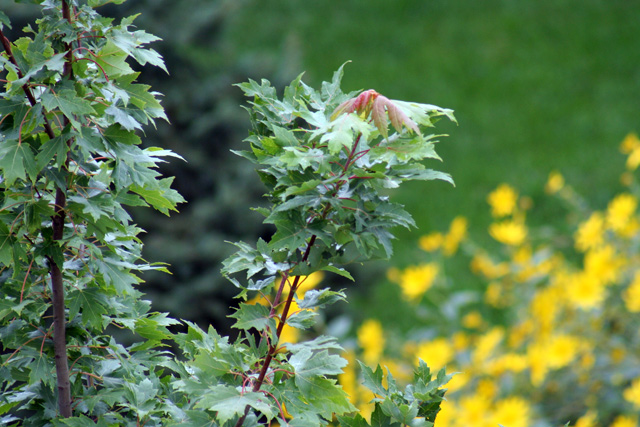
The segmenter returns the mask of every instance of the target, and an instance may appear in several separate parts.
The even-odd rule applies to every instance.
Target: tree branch
[[[54,319],[54,346],[58,396],[58,406],[61,416],[67,418],[72,416],[70,385],[68,361],[66,342],[66,312],[64,283],[62,273],[62,266],[57,265],[54,260],[50,260],[51,264],[50,277],[51,275]],[[55,214],[52,218],[53,240],[58,241],[62,240],[64,233],[66,197],[66,190],[58,187],[56,191],[55,204]],[[72,66],[74,57],[71,45],[68,42],[65,46],[66,52],[62,78],[73,79],[73,73]],[[70,7],[67,0],[62,0],[62,14],[64,19],[71,23]],[[63,169],[68,172],[69,160],[69,151]],[[65,116],[64,121],[65,126],[69,124],[69,118]],[[67,144],[71,149],[72,140],[68,139]]]

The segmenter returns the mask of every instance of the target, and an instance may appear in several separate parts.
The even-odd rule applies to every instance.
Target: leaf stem
[[[300,276],[296,276],[287,297],[280,319],[276,334],[276,338],[279,340],[287,318],[290,307],[294,298],[300,280]],[[252,392],[258,392],[263,384],[270,365],[278,347],[269,344],[269,351],[265,358],[257,379],[252,388]],[[271,310],[270,317],[275,314],[275,307],[279,306],[279,301],[283,292],[283,288],[288,278],[288,270],[283,276],[273,305]],[[307,262],[312,247],[316,240],[316,235],[312,235],[307,245],[301,262]],[[248,404],[243,414],[235,425],[235,427],[242,427],[250,408]],[[324,208],[323,217],[326,216],[328,209]]]

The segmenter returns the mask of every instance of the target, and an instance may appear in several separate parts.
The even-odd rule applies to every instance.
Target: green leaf
[[[108,77],[110,79],[118,78],[117,77],[134,73],[134,70],[127,64],[126,60],[128,55],[112,42],[113,41],[108,40],[101,50],[97,52],[94,59]]]
[[[330,288],[325,288],[321,290],[310,290],[306,292],[303,299],[296,298],[296,302],[300,308],[305,309],[319,308],[328,304],[332,304],[341,300],[346,300],[346,296],[343,292],[339,291],[338,292],[330,290]]]
[[[0,264],[7,266],[11,264],[13,257],[13,249],[14,239],[8,227],[2,222],[0,222]]]
[[[312,388],[318,384],[314,381],[318,378],[324,378],[325,375],[336,375],[343,372],[342,368],[348,364],[345,359],[337,355],[332,355],[326,350],[324,350],[314,353],[308,348],[304,348],[294,353],[290,358],[289,362],[294,369],[295,375],[295,382],[298,387],[305,396],[317,392]]]
[[[11,28],[10,19],[3,13],[5,12],[0,11],[0,29],[3,29],[3,26],[7,26],[10,30]]]
[[[322,270],[332,272],[337,274],[350,280],[355,282],[354,278],[352,276],[348,271],[343,268],[337,267],[331,264],[325,266],[320,269]]]
[[[242,303],[235,313],[228,316],[237,320],[232,327],[244,330],[248,330],[254,328],[260,331],[267,327],[267,325],[274,320],[269,318],[269,313],[270,311],[267,307],[260,304],[248,304]]]
[[[135,410],[139,417],[144,417],[152,411],[156,407],[159,402],[157,398],[158,388],[150,379],[146,378],[138,383],[127,382],[125,390],[127,390],[126,394],[130,403],[130,407]]]
[[[135,186],[131,187],[131,191],[138,194],[143,197],[146,202],[157,210],[168,216],[169,216],[169,211],[177,211],[176,204],[185,202],[184,198],[175,190],[171,189],[171,185],[173,181],[174,177],[170,177],[155,181],[154,185],[146,187]]]
[[[130,114],[123,108],[119,108],[114,105],[110,105],[109,107],[105,109],[105,114],[112,116],[114,121],[119,124],[123,127],[128,131],[132,131],[135,129],[142,129],[141,124]]]
[[[266,417],[268,422],[275,417],[275,413],[271,406],[267,396],[260,393],[248,392],[242,393],[235,388],[224,385],[219,385],[210,388],[206,394],[196,403],[195,408],[199,408],[206,409],[217,412],[217,419],[221,426],[234,417],[243,415],[247,405],[258,411]]]
[[[82,322],[94,328],[98,329],[102,327],[103,321],[103,316],[108,313],[104,305],[103,294],[98,290],[94,288],[87,288],[89,289],[79,290],[69,294],[69,320],[73,319],[78,313],[81,313]]]
[[[352,412],[358,409],[350,403],[348,396],[340,386],[336,384],[336,380],[314,376],[304,381],[304,389],[309,392],[304,396],[308,404],[308,411],[321,416],[326,419],[331,419],[334,414],[339,415]]]
[[[383,371],[379,364],[374,372],[371,368],[360,361],[358,361],[362,372],[363,380],[362,384],[370,390],[376,395],[381,396],[386,396],[387,392],[382,384],[383,378]]]
[[[69,149],[67,142],[68,136],[59,135],[59,136],[44,143],[39,152],[35,158],[37,170],[43,170],[51,161],[55,159],[55,163],[58,168],[60,168],[64,165]]]
[[[45,109],[49,112],[59,109],[69,120],[74,127],[79,130],[81,126],[78,120],[76,120],[76,116],[81,116],[85,115],[96,114],[95,110],[91,106],[90,102],[82,98],[78,97],[75,91],[71,89],[62,89],[56,92],[48,91],[42,94],[40,99]]]
[[[350,112],[349,114],[341,115],[335,120],[331,122],[328,131],[324,133],[320,140],[321,143],[328,143],[328,149],[331,154],[337,154],[341,149],[345,148],[349,150],[351,149],[356,139],[360,136],[366,140],[369,136],[373,129],[371,124],[364,120],[356,114]]]
[[[338,422],[341,427],[370,427],[369,423],[358,413],[351,415],[338,415],[337,418]]]
[[[110,144],[115,145],[118,143],[129,145],[137,145],[141,143],[141,139],[133,132],[129,130],[123,129],[123,127],[117,124],[113,124],[107,128],[103,132],[103,136]]]
[[[301,310],[292,314],[287,318],[286,323],[287,325],[295,328],[304,330],[309,328],[315,324],[318,314],[311,310]]]
[[[41,353],[39,353],[29,365],[30,371],[29,375],[29,379],[32,384],[38,383],[40,381],[47,385],[52,385],[54,382],[54,378],[53,374],[54,368],[52,361],[49,357]]]
[[[63,426],[61,425],[72,427],[96,427],[96,425],[99,427],[106,427],[107,425],[103,419],[97,423],[92,420],[84,415],[81,415],[77,417],[64,418],[56,419],[55,422],[56,422],[55,426]]]
[[[166,328],[168,326],[180,324],[180,322],[167,316],[167,313],[153,313],[148,316],[137,320],[136,319],[134,331],[143,337],[150,340],[156,341],[160,341],[171,338],[172,336],[171,332]]]
[[[28,144],[20,143],[16,140],[11,141],[3,141],[0,147],[0,174],[4,180],[4,186],[9,187],[13,185],[17,179],[27,180],[27,171],[30,171],[29,177],[34,182],[37,177],[32,173],[35,168],[36,162],[32,151]]]
[[[387,395],[380,406],[384,414],[389,416],[394,420],[402,424],[410,424],[418,414],[418,405],[416,401],[414,401],[409,404],[403,403],[399,404],[395,402]]]
[[[107,283],[115,288],[118,293],[122,295],[126,294],[130,294],[134,292],[132,284],[140,282],[140,279],[131,273],[130,273],[128,268],[123,268],[123,262],[116,259],[105,256],[104,260],[96,259],[95,258],[94,263],[100,273],[102,273]]]
[[[401,427],[401,424],[393,422],[389,416],[384,414],[379,404],[376,404],[374,411],[371,416],[371,427]]]

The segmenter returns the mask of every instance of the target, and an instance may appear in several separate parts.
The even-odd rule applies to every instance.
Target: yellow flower
[[[462,331],[458,331],[453,334],[452,340],[452,344],[455,350],[458,351],[462,351],[466,349],[468,347],[469,343],[469,336],[463,332]]]
[[[493,415],[493,425],[501,425],[511,427],[527,427],[530,425],[531,411],[531,406],[526,400],[520,397],[511,397],[498,401],[495,406],[495,411]]]
[[[638,420],[637,417],[635,417],[627,415],[621,415],[617,417],[616,417],[612,423],[609,427],[637,427]]]
[[[463,426],[483,427],[494,426],[489,417],[490,411],[490,401],[484,397],[478,394],[461,397],[459,404],[459,408],[457,413],[459,424]]]
[[[573,274],[568,284],[566,296],[569,303],[574,307],[587,310],[599,307],[604,300],[606,295],[606,288],[602,281],[595,277],[584,272]]]
[[[637,271],[632,282],[624,292],[622,296],[626,307],[628,311],[633,312],[640,312],[640,271]]]
[[[624,264],[624,260],[615,253],[615,249],[611,245],[607,245],[589,251],[585,256],[584,261],[584,270],[586,274],[595,278],[601,281],[605,284],[610,284],[616,281],[619,273],[619,271]]]
[[[504,330],[500,327],[493,327],[491,330],[479,337],[475,344],[475,348],[472,357],[473,366],[480,366],[492,356],[496,348],[504,338]]]
[[[437,264],[433,263],[428,263],[423,265],[407,267],[401,274],[399,284],[406,299],[414,301],[418,300],[433,284],[438,273],[439,268]]]
[[[636,170],[637,168],[640,164],[640,147],[637,147],[632,150],[627,159],[626,164],[626,168],[631,171]]]
[[[596,427],[597,425],[597,414],[593,411],[588,411],[586,414],[579,418],[576,422],[575,427]]]
[[[545,345],[547,350],[548,366],[552,369],[558,369],[568,365],[575,360],[582,346],[582,341],[578,338],[569,335],[559,334],[551,337]]]
[[[604,240],[605,224],[603,215],[599,212],[593,212],[588,220],[580,224],[575,235],[575,245],[576,249],[583,252],[589,249],[594,248],[602,244]]]
[[[437,232],[435,232],[422,236],[419,240],[418,244],[421,249],[427,252],[432,252],[440,248],[443,241],[443,237],[441,233]]]
[[[440,410],[437,415],[437,421],[438,427],[453,427],[457,418],[457,410],[454,404],[450,401],[445,399],[445,400],[441,402]]]
[[[624,154],[629,154],[635,149],[640,147],[640,140],[637,135],[638,134],[632,133],[628,133],[620,145],[620,151]]]
[[[474,310],[465,315],[462,319],[462,324],[465,328],[474,329],[479,329],[483,326],[484,322],[483,318],[479,312]]]
[[[623,398],[633,404],[635,408],[640,409],[640,378],[636,378],[631,384],[630,386],[623,391]]]
[[[492,400],[497,393],[499,388],[495,381],[487,378],[482,378],[478,383],[476,390],[477,393],[487,399]]]
[[[467,230],[467,221],[465,217],[459,216],[452,221],[450,226],[449,231],[444,237],[442,245],[443,247],[443,251],[446,256],[451,256],[456,252],[461,241],[465,238]]]
[[[490,279],[495,279],[506,275],[509,271],[509,265],[503,262],[496,265],[486,253],[477,253],[470,262],[471,271],[476,274],[481,274]]]
[[[527,352],[528,363],[530,368],[530,376],[532,385],[536,386],[540,386],[546,377],[549,369],[547,362],[547,354],[545,346],[539,343],[534,343],[528,347]]]
[[[498,223],[494,223],[490,225],[489,232],[492,237],[499,242],[507,245],[518,246],[524,242],[527,236],[527,229],[522,221],[508,220]]]
[[[521,372],[528,368],[528,360],[526,356],[514,353],[507,353],[500,356],[491,363],[489,370],[492,375],[500,375],[506,371],[517,373]]]
[[[628,193],[626,194],[621,194],[615,197],[609,204],[607,210],[606,222],[609,229],[619,233],[624,231],[632,217],[637,207],[638,202],[636,197]]]
[[[502,285],[498,282],[491,282],[487,287],[484,296],[484,301],[488,304],[496,308],[505,307],[507,302],[503,296],[503,289]]]
[[[363,322],[357,332],[358,343],[363,350],[363,357],[366,364],[371,365],[378,363],[384,350],[385,340],[383,333],[383,329],[379,321],[372,319],[368,319]]]
[[[549,174],[547,182],[545,186],[545,190],[547,194],[554,194],[560,191],[564,187],[565,183],[564,177],[557,171],[553,171]]]
[[[538,335],[544,335],[550,332],[553,328],[555,320],[561,306],[561,299],[559,295],[559,289],[553,286],[549,286],[540,290],[536,293],[531,301],[529,310],[532,318],[536,319],[538,326]]]
[[[431,341],[420,343],[417,348],[416,353],[416,357],[426,362],[432,371],[437,371],[444,367],[453,360],[455,353],[453,347],[446,338],[437,338]]]
[[[488,195],[487,200],[491,208],[493,216],[497,218],[507,216],[513,213],[516,207],[518,197],[518,193],[513,188],[507,184],[502,184]]]
[[[358,383],[358,378],[355,369],[356,361],[356,357],[353,351],[349,350],[344,353],[343,356],[347,361],[347,365],[343,368],[343,372],[338,375],[338,382],[342,387],[345,392],[349,395],[352,402],[357,398],[356,387]]]

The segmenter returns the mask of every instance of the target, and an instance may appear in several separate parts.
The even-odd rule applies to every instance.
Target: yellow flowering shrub
[[[371,319],[386,317],[378,313],[359,313],[370,317],[358,328],[356,354],[365,360],[380,361],[400,380],[422,358],[434,371],[445,365],[448,372],[460,372],[453,378],[435,427],[553,427],[566,425],[581,427],[637,427],[640,410],[640,213],[638,209],[640,186],[634,175],[640,165],[640,138],[630,133],[619,148],[628,157],[622,182],[629,186],[623,193],[614,195],[599,209],[591,209],[556,170],[551,172],[543,190],[550,202],[566,206],[566,224],[530,225],[527,218],[536,215],[536,205],[548,202],[521,196],[515,186],[502,183],[486,197],[493,222],[486,225],[486,237],[482,244],[469,237],[467,220],[462,217],[455,218],[448,230],[428,232],[419,241],[422,259],[418,264],[401,269],[395,267],[388,272],[389,286],[396,286],[404,297],[403,306],[389,305],[383,308],[392,312],[413,312],[414,326],[404,330]],[[340,382],[361,403],[372,396],[359,396],[354,371],[341,376]],[[460,267],[466,265],[466,276],[461,276]]]

